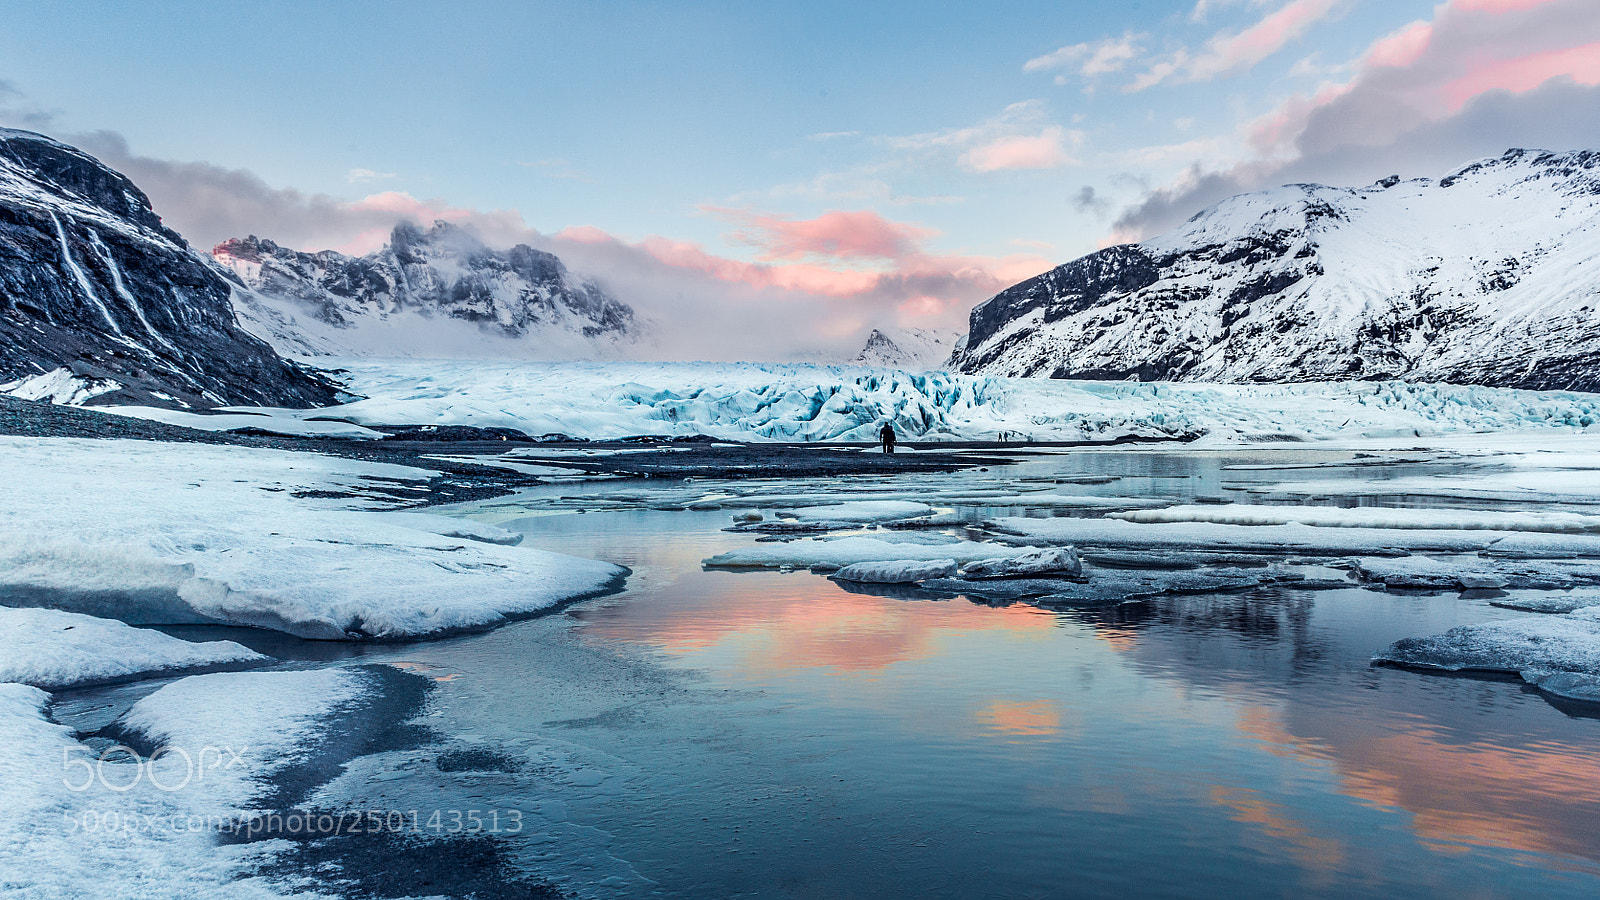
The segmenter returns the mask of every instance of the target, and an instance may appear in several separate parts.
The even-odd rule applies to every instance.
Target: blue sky
[[[249,231],[306,249],[371,249],[395,216],[445,216],[479,228],[492,241],[542,241],[588,269],[667,264],[779,303],[816,299],[823,343],[877,322],[957,327],[966,308],[1009,282],[1117,240],[1147,236],[1228,193],[1288,180],[1364,181],[1387,174],[1427,175],[1508,146],[1586,142],[1582,128],[1541,113],[1558,87],[1593,94],[1600,70],[1600,4],[1584,0],[1151,0],[1122,3],[438,3],[0,2],[0,123],[35,128],[78,143],[135,177],[169,221],[201,245]],[[1491,101],[1523,105],[1490,118],[1518,123],[1505,134],[1467,121]],[[234,197],[223,176],[251,187]]]

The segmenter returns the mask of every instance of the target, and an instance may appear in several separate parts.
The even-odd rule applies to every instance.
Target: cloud
[[[861,131],[837,131],[833,132],[821,132],[812,134],[807,136],[807,140],[818,141],[827,141],[845,138],[860,136]]]
[[[399,176],[395,173],[381,173],[371,169],[361,168],[352,168],[347,172],[346,181],[352,184],[393,179]]]
[[[840,359],[855,354],[870,327],[902,324],[963,330],[969,307],[1014,283],[1048,269],[1052,261],[1029,252],[997,257],[933,253],[924,245],[938,233],[918,225],[892,221],[872,211],[834,211],[811,219],[745,210],[714,210],[738,225],[736,244],[756,248],[755,261],[740,260],[694,243],[653,235],[637,240],[622,239],[596,226],[577,226],[549,236],[529,227],[517,210],[476,210],[389,190],[352,200],[270,186],[252,172],[205,163],[154,159],[133,153],[118,133],[100,132],[64,138],[135,180],[167,223],[201,248],[251,233],[297,249],[366,253],[384,244],[397,222],[451,221],[498,248],[523,243],[558,254],[573,272],[590,277],[653,323],[653,342],[640,351],[639,358],[735,360]]]
[[[1005,136],[973,148],[960,155],[961,167],[977,173],[986,173],[1007,170],[1035,170],[1057,168],[1074,162],[1063,145],[1063,141],[1081,142],[1081,133],[1070,132],[1058,126],[1049,126],[1036,136]]]
[[[1028,60],[1022,68],[1027,72],[1045,71],[1063,68],[1072,68],[1085,78],[1091,78],[1121,70],[1126,64],[1138,57],[1142,50],[1140,43],[1147,35],[1127,32],[1118,38],[1105,38],[1095,41],[1064,46],[1050,53]]]
[[[939,234],[936,230],[891,221],[872,211],[833,211],[809,220],[796,220],[783,216],[757,213],[747,210],[701,207],[707,211],[746,227],[728,236],[730,242],[758,248],[760,259],[767,261],[797,260],[812,256],[851,260],[871,259],[886,260],[904,259],[917,253],[920,242]]]
[[[57,112],[43,109],[33,105],[24,92],[12,82],[0,78],[0,125],[41,132],[50,128],[58,116]]]
[[[1323,84],[1313,93],[1296,95],[1244,127],[1247,142],[1258,156],[1210,170],[1194,167],[1119,216],[1115,226],[1118,239],[1135,239],[1172,226],[1200,209],[1236,193],[1296,180],[1359,185],[1396,171],[1404,175],[1441,175],[1474,158],[1498,155],[1509,147],[1569,149],[1594,146],[1600,113],[1600,18],[1594,15],[1593,0],[1451,0],[1436,7],[1431,20],[1413,22],[1374,42],[1351,64],[1349,81]]]
[[[1128,92],[1141,91],[1167,81],[1186,82],[1207,81],[1249,70],[1301,37],[1314,25],[1343,11],[1353,0],[1292,0],[1240,32],[1221,32],[1209,40],[1202,51],[1195,53],[1180,49],[1165,60],[1152,65],[1126,86]],[[1204,15],[1203,3],[1195,9],[1192,18]]]
[[[1085,185],[1072,195],[1072,206],[1078,212],[1104,216],[1109,212],[1110,200],[1098,194],[1094,187]]]

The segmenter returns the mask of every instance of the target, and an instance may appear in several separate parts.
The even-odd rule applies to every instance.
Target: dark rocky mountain
[[[329,250],[312,253],[295,251],[254,236],[224,242],[212,250],[213,258],[232,272],[242,288],[235,296],[235,308],[248,327],[286,354],[352,356],[511,356],[557,358],[609,356],[639,340],[642,330],[631,307],[611,297],[594,283],[575,278],[555,255],[520,244],[505,251],[495,251],[461,228],[439,220],[427,232],[408,222],[395,226],[387,246],[365,256],[353,257]]]
[[[306,407],[335,402],[338,388],[317,375],[278,356],[267,344],[238,328],[230,301],[231,286],[203,255],[195,252],[154,213],[147,198],[131,181],[78,150],[39,134],[0,128],[0,382],[19,395],[94,403],[206,407],[231,404]]]
[[[1439,180],[1387,178],[1357,190],[1298,184],[1234,197],[1195,216],[1175,231],[1145,242],[1106,248],[1014,286],[973,308],[968,341],[953,361],[959,372],[1067,378],[1264,382],[1394,378],[1540,389],[1600,390],[1600,152],[1511,151],[1500,158],[1481,160]]]

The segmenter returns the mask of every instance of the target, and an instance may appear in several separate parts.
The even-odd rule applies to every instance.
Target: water
[[[751,540],[721,531],[728,513],[631,510],[523,517],[501,500],[494,518],[529,533],[529,544],[613,560],[635,569],[626,593],[480,636],[381,652],[440,679],[428,721],[451,746],[493,747],[530,762],[520,773],[439,773],[422,752],[374,759],[336,786],[354,800],[515,808],[530,827],[511,840],[520,864],[586,896],[702,897],[1345,896],[1594,896],[1600,888],[1600,721],[1566,714],[1515,681],[1428,676],[1367,665],[1372,653],[1398,638],[1515,614],[1474,598],[1268,589],[1241,596],[1168,599],[1092,612],[901,600],[849,593],[813,574],[702,572],[699,560]],[[1024,472],[1120,473],[1114,492],[1178,497],[1226,496],[1258,474],[1220,469],[1239,457],[1171,454],[1077,454],[1028,463]],[[1417,473],[1399,468],[1351,472],[1353,479]]]
[[[616,483],[548,489],[466,511],[527,532],[529,545],[616,561],[635,569],[626,592],[477,636],[409,646],[368,648],[360,662],[391,661],[436,678],[427,722],[446,748],[489,749],[523,762],[517,772],[440,772],[436,746],[361,759],[331,790],[341,802],[364,808],[515,810],[526,828],[505,839],[518,865],[584,897],[985,897],[1490,896],[1597,897],[1600,889],[1600,720],[1563,712],[1514,680],[1439,677],[1367,665],[1371,654],[1396,639],[1519,614],[1468,597],[1270,589],[1239,596],[1170,598],[1099,611],[1056,611],[955,601],[906,601],[846,592],[816,574],[702,571],[699,560],[752,540],[722,531],[729,513],[632,510],[542,516],[551,495],[614,490]],[[1239,499],[1232,486],[1268,476],[1219,468],[1245,458],[1212,454],[1069,454],[1026,463],[1021,474],[1107,472],[1129,476],[1107,492]],[[1417,470],[1351,471],[1364,480]]]

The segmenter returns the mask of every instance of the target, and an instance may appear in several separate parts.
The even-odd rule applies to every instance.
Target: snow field
[[[0,684],[0,738],[8,750],[0,760],[0,886],[8,896],[56,900],[94,895],[137,900],[275,898],[283,895],[258,878],[248,877],[253,862],[273,851],[273,844],[217,845],[216,829],[249,813],[271,774],[294,762],[328,716],[360,698],[367,689],[365,676],[350,670],[332,669],[308,672],[251,673],[193,676],[170,684],[138,702],[126,715],[122,724],[147,735],[166,752],[136,759],[124,751],[101,754],[74,739],[69,729],[51,722],[44,711],[50,695],[36,688],[14,683]]]

